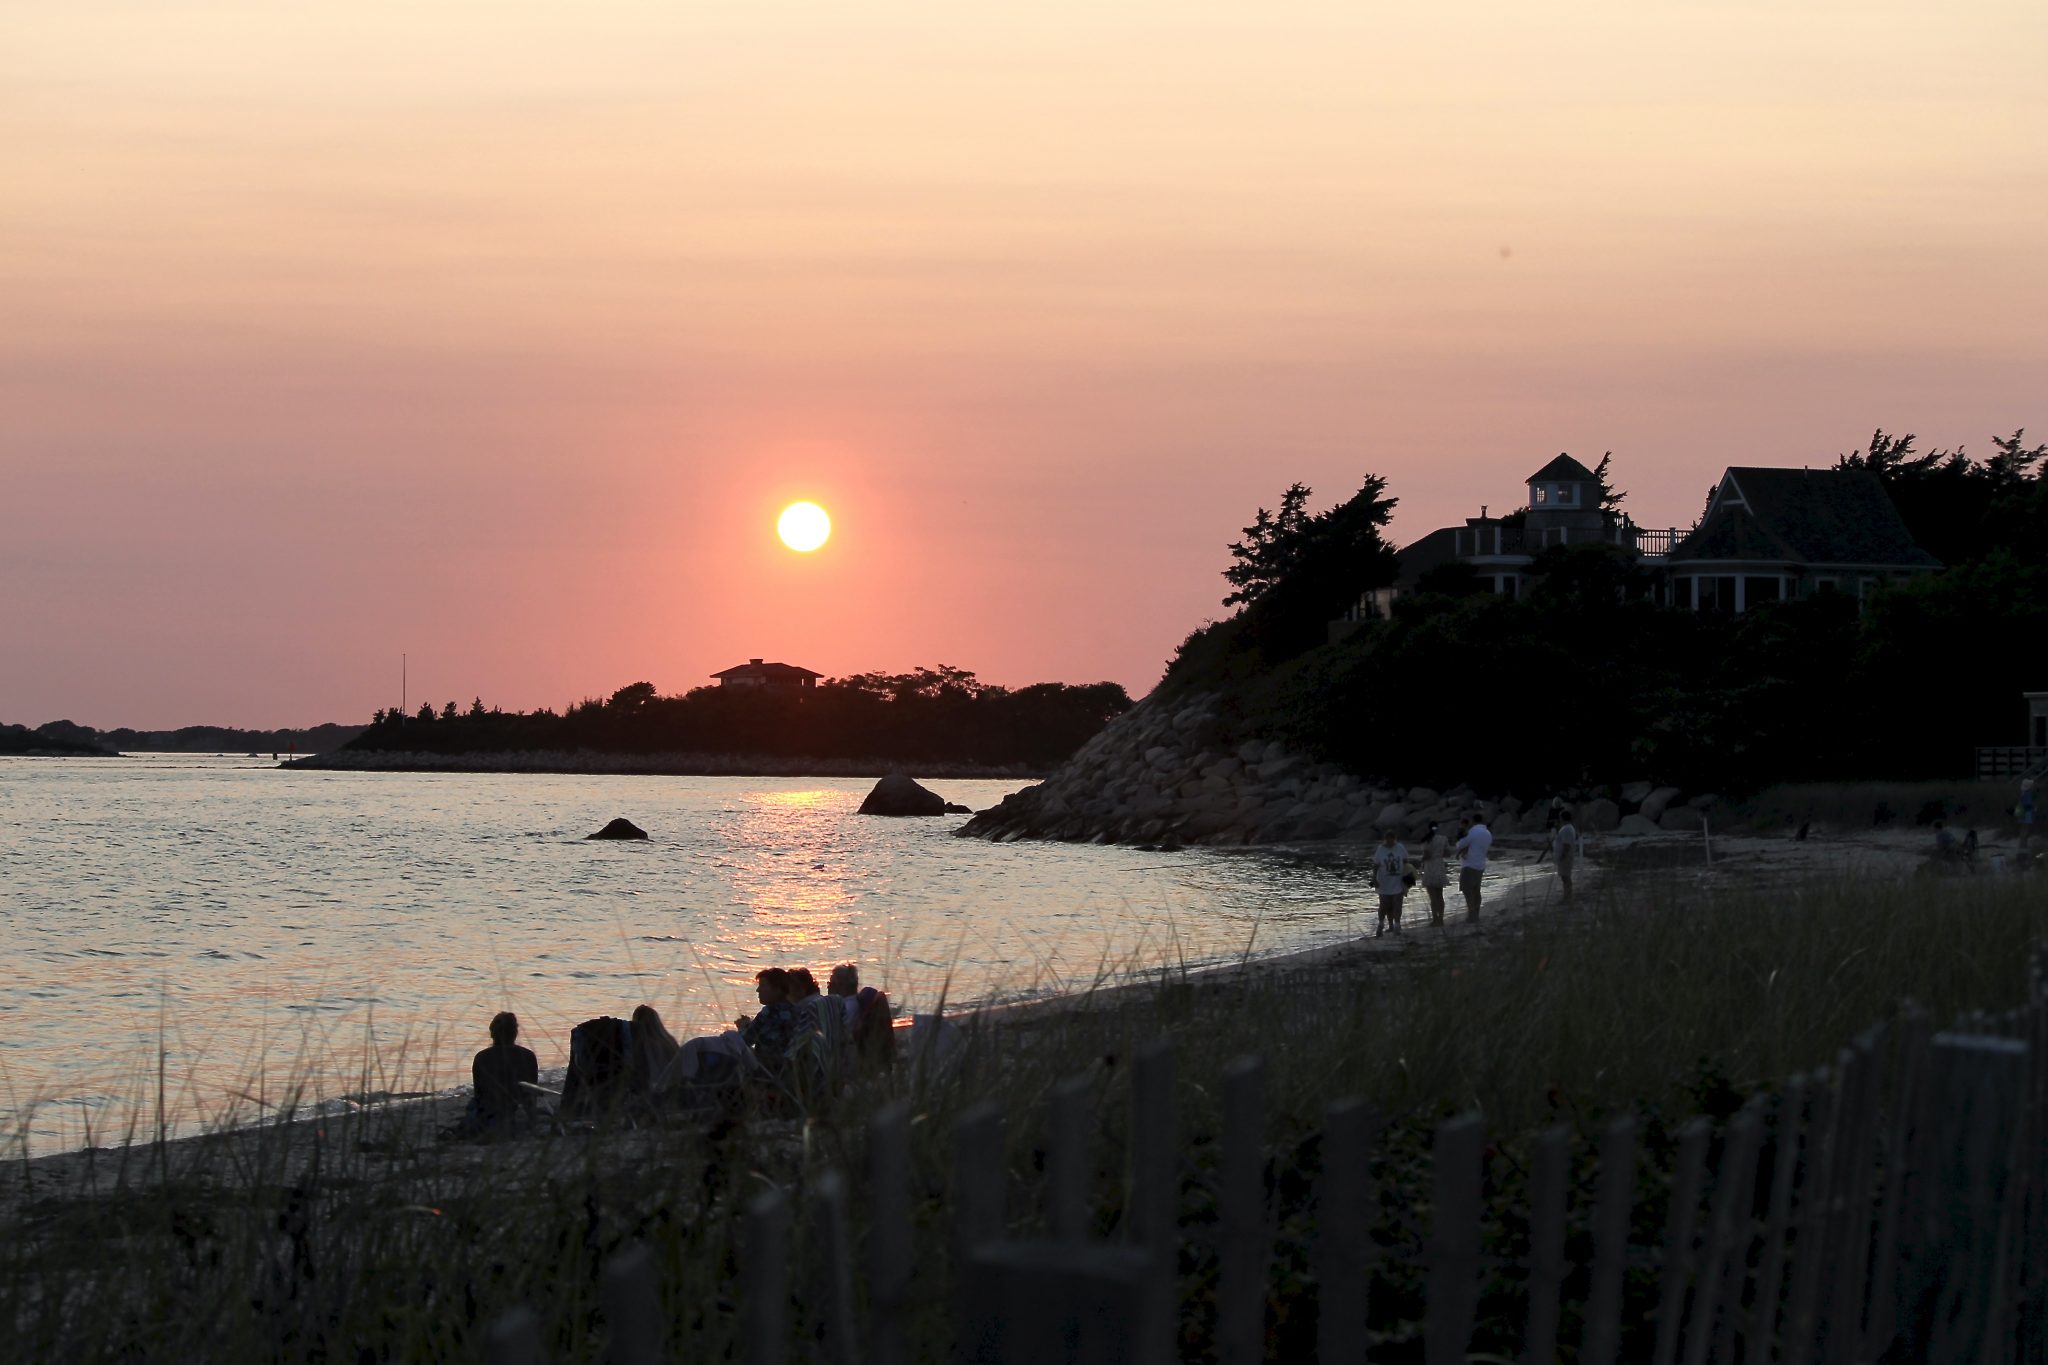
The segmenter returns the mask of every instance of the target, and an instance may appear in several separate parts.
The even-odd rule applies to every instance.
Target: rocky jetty
[[[1104,729],[1045,781],[1012,794],[966,823],[958,834],[1001,841],[1025,838],[1161,845],[1234,845],[1373,838],[1389,828],[1408,841],[1421,839],[1434,821],[1453,833],[1459,815],[1480,811],[1496,835],[1540,834],[1548,828],[1553,797],[1525,804],[1513,796],[1486,799],[1470,788],[1398,788],[1295,753],[1278,741],[1229,737],[1214,695],[1149,698]],[[1654,833],[1698,829],[1713,796],[1683,802],[1681,792],[1641,782],[1621,788],[1561,791],[1554,799],[1570,805],[1582,833]]]

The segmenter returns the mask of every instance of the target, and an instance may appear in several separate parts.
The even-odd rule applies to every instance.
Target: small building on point
[[[781,662],[765,662],[760,658],[752,658],[747,663],[712,674],[721,687],[768,689],[811,689],[823,675],[815,671]]]

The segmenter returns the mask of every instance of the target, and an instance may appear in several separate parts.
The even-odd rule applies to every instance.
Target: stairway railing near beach
[[[2037,954],[2025,1009],[1963,1018],[1941,1033],[1916,1009],[1863,1034],[1827,1067],[1755,1096],[1724,1122],[1697,1116],[1678,1127],[1663,1229],[1652,1245],[1630,1235],[1639,1199],[1636,1125],[1623,1117],[1602,1130],[1590,1199],[1571,1209],[1570,1133],[1561,1126],[1536,1137],[1516,1229],[1486,1226],[1487,1139],[1479,1114],[1455,1116],[1436,1128],[1420,1262],[1399,1266],[1371,1234],[1382,1204],[1373,1184],[1375,1121],[1364,1103],[1339,1100],[1324,1115],[1311,1268],[1316,1304],[1316,1357],[1327,1364],[1396,1356],[1441,1365],[1470,1358],[1483,1285],[1515,1284],[1525,1307],[1517,1360],[1668,1365],[1777,1361],[1806,1365],[1891,1361],[2045,1365],[2048,1343],[2048,957]],[[915,1255],[950,1260],[955,1360],[1003,1365],[1065,1361],[1160,1365],[1177,1358],[1184,1258],[1213,1266],[1214,1355],[1225,1365],[1265,1361],[1275,1289],[1263,1064],[1247,1057],[1225,1070],[1220,1138],[1197,1226],[1183,1220],[1194,1169],[1178,1137],[1174,1053],[1162,1041],[1134,1059],[1119,1241],[1094,1238],[1094,1082],[1080,1078],[1055,1088],[1045,1106],[1043,1233],[1012,1239],[1001,1111],[986,1105],[963,1114],[953,1131],[949,1239],[914,1240],[910,1108],[898,1101],[872,1117],[863,1192],[867,1232],[857,1257],[847,1179],[835,1171],[813,1180],[796,1209],[790,1191],[770,1188],[747,1206],[743,1233],[742,1344],[754,1365],[783,1365],[801,1335],[802,1359],[899,1365],[911,1358],[906,1333]],[[603,1286],[610,1360],[629,1365],[669,1358],[652,1256],[640,1246],[614,1257]],[[1368,1336],[1370,1296],[1397,1275],[1426,1285],[1425,1315],[1396,1335]],[[507,1365],[544,1361],[536,1318],[521,1309],[493,1325],[489,1359]],[[1590,1266],[1567,1265],[1568,1226],[1590,1227]]]

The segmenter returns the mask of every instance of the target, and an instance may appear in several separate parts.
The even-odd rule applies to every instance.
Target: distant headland
[[[637,682],[563,710],[505,711],[474,699],[466,710],[455,703],[378,711],[369,727],[336,751],[296,760],[294,767],[372,771],[527,771],[733,775],[874,776],[900,769],[936,777],[1024,777],[1051,770],[1133,705],[1118,683],[1040,683],[1013,689],[983,682],[970,671],[948,666],[830,678],[798,666],[755,659],[716,674],[720,684],[665,696],[650,682]]]

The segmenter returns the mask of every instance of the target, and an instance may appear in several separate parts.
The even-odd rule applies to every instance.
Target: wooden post
[[[1133,1070],[1130,1157],[1130,1217],[1127,1232],[1132,1243],[1150,1252],[1170,1277],[1177,1271],[1180,1158],[1177,1140],[1174,1051],[1171,1042],[1163,1038],[1143,1046],[1136,1054]]]
[[[1559,1125],[1543,1132],[1535,1140],[1531,1183],[1529,1308],[1524,1342],[1523,1365],[1552,1365],[1556,1359],[1561,1287],[1568,1269],[1564,1258],[1569,1172],[1569,1128]]]
[[[1370,1246],[1377,1213],[1374,1186],[1369,1163],[1372,1110],[1360,1099],[1345,1099],[1326,1109],[1322,1142],[1322,1176],[1317,1194],[1318,1365],[1364,1365],[1369,1304]]]
[[[1433,1223],[1427,1247],[1428,1295],[1425,1340],[1425,1365],[1458,1365],[1466,1359],[1477,1305],[1484,1147],[1484,1124],[1479,1114],[1466,1114],[1438,1126],[1433,1153]]]
[[[876,1365],[907,1365],[907,1342],[903,1319],[908,1303],[911,1275],[911,1233],[909,1207],[909,1103],[898,1100],[877,1111],[870,1122],[869,1177],[869,1243],[867,1260],[872,1352]]]
[[[520,1305],[504,1313],[489,1327],[485,1345],[486,1365],[540,1365],[544,1358],[539,1337],[538,1319],[530,1309]]]
[[[1092,1086],[1086,1077],[1074,1077],[1053,1087],[1047,1105],[1047,1227],[1054,1240],[1079,1241],[1088,1239],[1091,1229],[1089,1192],[1092,1182],[1089,1135]]]
[[[1751,1236],[1751,1217],[1755,1196],[1755,1160],[1761,1129],[1757,1100],[1749,1103],[1730,1123],[1724,1139],[1721,1166],[1713,1196],[1704,1264],[1691,1313],[1691,1325],[1684,1357],[1687,1365],[1705,1365],[1711,1355],[1723,1361],[1732,1360],[1732,1327],[1741,1299],[1742,1280]],[[1729,1305],[1724,1314],[1721,1303],[1724,1294]]]
[[[1265,1308],[1270,1250],[1264,1183],[1265,1079],[1263,1060],[1245,1056],[1226,1067],[1222,1079],[1224,1113],[1219,1181],[1219,1291],[1217,1341],[1220,1365],[1257,1365],[1264,1357]]]
[[[1039,1241],[986,1243],[969,1256],[963,1270],[965,1313],[957,1331],[958,1359],[965,1365],[1165,1365],[1170,1357],[1172,1322],[1167,1308],[1166,1285],[1146,1251],[1104,1244]]]
[[[859,1330],[856,1314],[852,1265],[852,1242],[850,1208],[846,1182],[838,1170],[828,1169],[816,1178],[811,1193],[815,1244],[811,1266],[816,1279],[812,1298],[822,1343],[824,1360],[830,1365],[856,1365]]]
[[[741,1326],[744,1358],[751,1365],[786,1365],[789,1333],[787,1270],[789,1247],[789,1214],[787,1197],[780,1188],[770,1188],[748,1203],[744,1220],[742,1251],[744,1271]]]
[[[1711,1136],[1711,1122],[1698,1116],[1681,1127],[1662,1269],[1662,1283],[1653,1365],[1674,1365],[1694,1256],[1694,1237],[1707,1150]]]
[[[602,1304],[609,1331],[609,1360],[612,1365],[657,1365],[662,1356],[665,1333],[652,1253],[644,1244],[634,1243],[613,1256],[604,1272],[600,1290]]]
[[[1620,1339],[1623,1278],[1627,1262],[1630,1211],[1633,1203],[1635,1134],[1633,1120],[1625,1116],[1612,1121],[1603,1134],[1599,1153],[1600,1169],[1592,1229],[1594,1257],[1581,1360],[1586,1365],[1615,1365]]]

